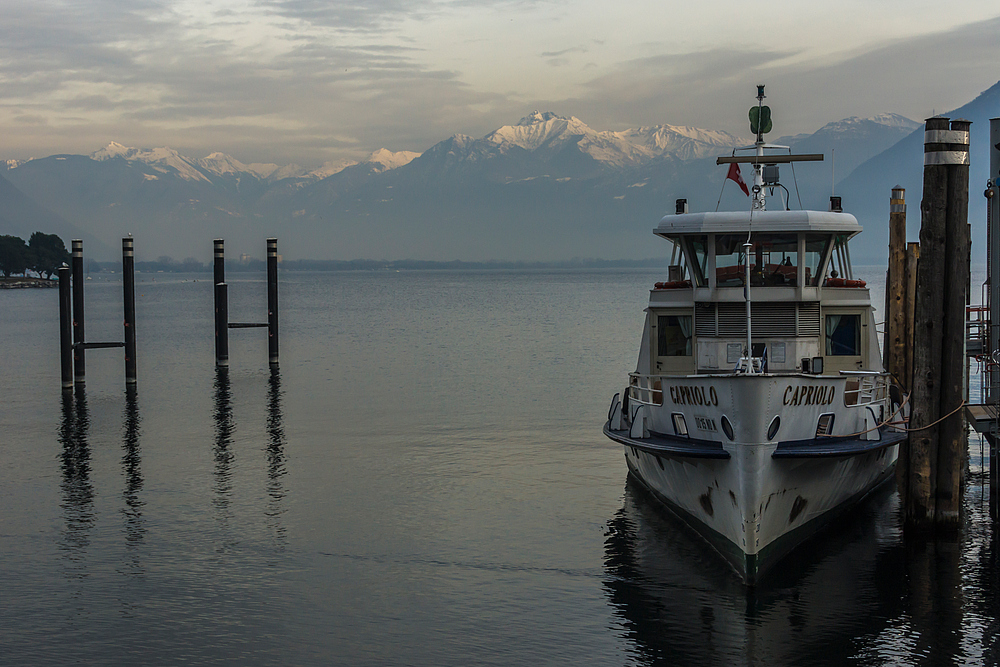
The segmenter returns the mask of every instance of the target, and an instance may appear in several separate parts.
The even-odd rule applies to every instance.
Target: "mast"
[[[758,103],[756,119],[751,111],[751,127],[756,131],[755,154],[758,159],[753,165],[754,175],[752,190],[752,200],[747,240],[744,245],[745,267],[745,291],[746,351],[745,356],[746,360],[744,371],[750,374],[755,372],[753,355],[752,340],[751,285],[751,277],[750,262],[752,247],[751,239],[753,212],[766,210],[766,204],[763,186],[762,164],[759,159],[764,156],[764,144],[763,135],[766,130],[765,126],[770,124],[769,118],[765,122],[765,116],[769,116],[769,110],[765,113],[763,102],[765,98],[764,91],[764,85],[758,85]],[[761,363],[761,373],[764,367]]]
[[[754,177],[752,192],[752,211],[766,211],[766,203],[764,191],[763,168],[763,162],[765,143],[763,135],[771,129],[770,108],[763,105],[764,95],[764,84],[757,85],[758,93],[758,103],[756,120],[751,112],[751,128],[756,131],[755,154],[758,159],[753,163]]]

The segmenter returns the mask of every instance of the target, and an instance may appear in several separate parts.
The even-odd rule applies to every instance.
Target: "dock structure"
[[[966,416],[975,430],[983,435],[989,445],[989,503],[991,516],[994,520],[1000,517],[1000,464],[998,456],[998,426],[1000,403],[1000,118],[990,119],[990,167],[988,184],[984,194],[987,206],[987,272],[985,302],[982,306],[968,308],[968,348],[970,356],[974,356],[981,361],[982,396],[980,402],[966,406]]]
[[[272,366],[278,364],[278,292],[277,285],[278,273],[277,269],[278,257],[276,238],[268,238],[266,242],[267,252],[267,284],[268,316],[267,322],[230,322],[228,306],[228,285],[225,281],[225,264],[224,239],[214,239],[214,274],[215,338],[216,367],[225,367],[229,365],[229,347],[228,343],[229,329],[260,328],[268,328],[268,360]]]
[[[134,270],[134,246],[132,237],[124,237],[122,241],[123,273],[123,311],[124,341],[98,342],[87,342],[85,334],[84,275],[83,241],[79,239],[72,240],[72,267],[63,266],[58,270],[59,286],[61,369],[62,389],[72,391],[74,385],[84,386],[86,375],[86,349],[125,348],[125,385],[133,387],[137,383]]]

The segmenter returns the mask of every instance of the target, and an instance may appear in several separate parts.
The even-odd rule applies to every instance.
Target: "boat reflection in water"
[[[624,505],[609,523],[605,547],[605,587],[610,604],[621,619],[638,664],[702,664],[779,665],[840,664],[929,664],[958,655],[980,655],[984,664],[995,664],[998,648],[995,635],[996,617],[995,585],[984,584],[976,593],[982,600],[963,599],[976,584],[971,578],[996,575],[996,541],[991,531],[965,531],[961,537],[934,541],[904,540],[898,527],[898,496],[891,487],[882,487],[874,496],[788,556],[766,581],[749,590],[725,563],[716,558],[710,546],[682,521],[668,513],[631,478],[625,488]]]

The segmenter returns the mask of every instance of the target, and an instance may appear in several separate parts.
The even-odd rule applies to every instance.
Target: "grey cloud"
[[[258,5],[267,9],[282,17],[345,31],[374,31],[382,29],[386,23],[400,20],[408,16],[418,16],[433,8],[436,3],[430,0],[260,0]]]
[[[586,53],[588,49],[581,46],[577,46],[557,51],[543,52],[540,54],[544,57],[549,58],[559,57],[571,53]]]
[[[614,71],[588,81],[586,94],[570,99],[539,102],[540,107],[575,108],[574,114],[596,127],[619,128],[665,123],[691,125],[746,135],[745,109],[752,101],[757,83],[765,83],[774,112],[776,130],[783,135],[815,130],[827,122],[853,115],[867,115],[889,111],[919,119],[933,110],[954,109],[997,81],[996,64],[1000,59],[1000,18],[994,18],[947,31],[893,42],[876,49],[823,62],[787,63],[796,53],[785,51],[760,51],[720,49],[677,56],[660,56],[623,62]]]
[[[551,0],[355,0],[258,0],[257,4],[282,17],[348,32],[374,32],[407,18],[419,19],[450,8],[459,7],[481,8],[495,6],[505,6],[516,8],[545,4]]]

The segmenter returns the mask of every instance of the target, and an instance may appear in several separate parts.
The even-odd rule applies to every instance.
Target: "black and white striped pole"
[[[267,283],[268,305],[268,344],[269,364],[278,364],[278,300],[277,269],[278,255],[276,238],[268,238],[267,243]]]
[[[229,362],[228,343],[228,293],[225,281],[224,252],[224,239],[214,239],[214,283],[215,327],[215,341],[216,363],[217,367],[227,367]]]
[[[72,266],[72,281],[74,364],[74,376],[75,382],[81,384],[85,383],[85,350],[84,346],[85,338],[84,293],[83,270],[83,241],[79,239],[73,239],[71,260]]]
[[[125,380],[127,385],[133,385],[137,383],[136,345],[136,337],[135,322],[136,318],[135,303],[134,258],[134,246],[132,237],[122,237],[123,274],[124,343],[125,369]]]

